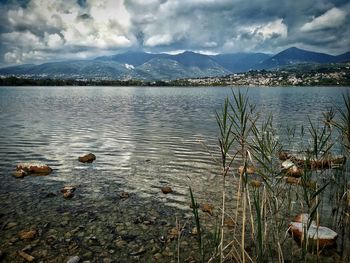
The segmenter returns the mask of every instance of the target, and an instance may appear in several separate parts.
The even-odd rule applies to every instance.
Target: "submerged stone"
[[[257,180],[251,180],[250,183],[251,186],[255,188],[259,188],[262,184],[262,182]]]
[[[78,256],[73,256],[71,257],[70,257],[66,263],[78,263],[80,261],[80,257]]]
[[[34,230],[24,230],[20,232],[19,233],[19,238],[22,240],[32,240],[37,236],[37,232],[34,228]]]
[[[73,197],[74,197],[74,193],[76,189],[76,187],[75,186],[71,186],[67,185],[68,186],[64,186],[61,190],[62,194],[63,192],[63,196],[65,199],[69,199]]]
[[[292,176],[287,176],[286,178],[285,176],[286,183],[291,184],[298,185],[309,188],[315,189],[317,184],[316,182],[311,180],[307,181],[301,180],[301,178],[291,177]]]
[[[256,168],[253,166],[249,166],[243,167],[245,166],[240,166],[238,169],[238,171],[239,175],[243,175],[244,171],[245,172],[247,173],[245,174],[252,175],[256,172]],[[243,170],[246,169],[245,171]]]
[[[35,258],[29,254],[23,251],[18,251],[18,254],[27,261],[30,262],[34,261]]]
[[[6,224],[4,228],[6,230],[7,230],[15,227],[19,224],[15,222],[10,222]]]
[[[127,192],[121,192],[119,195],[119,196],[121,199],[125,199],[129,198],[129,193]]]
[[[209,213],[212,217],[213,213],[214,206],[210,204],[203,204],[202,207],[202,211],[205,212]]]

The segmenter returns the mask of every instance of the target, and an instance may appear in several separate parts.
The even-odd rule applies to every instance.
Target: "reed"
[[[297,214],[306,213],[310,215],[304,230],[305,234],[310,227],[313,219],[318,225],[322,222],[329,223],[328,219],[332,217],[333,226],[338,232],[341,237],[339,255],[346,260],[350,260],[348,250],[350,242],[349,234],[350,230],[350,188],[348,182],[348,172],[346,164],[337,169],[332,168],[332,157],[335,151],[343,149],[340,153],[348,157],[350,149],[350,93],[343,95],[345,107],[337,107],[337,113],[332,108],[323,114],[324,120],[312,120],[306,115],[308,122],[306,127],[302,126],[299,131],[295,126],[287,127],[287,138],[281,142],[274,124],[273,115],[264,118],[255,112],[256,106],[250,104],[248,94],[240,91],[232,91],[232,97],[225,100],[221,112],[215,114],[219,130],[220,165],[222,173],[222,201],[220,217],[220,227],[216,224],[211,234],[212,246],[207,246],[205,252],[203,245],[203,230],[201,226],[198,209],[190,187],[190,192],[195,224],[198,230],[198,244],[201,261],[238,262],[258,262],[313,261],[322,262],[323,249],[319,246],[319,240],[315,244],[306,238],[302,238],[300,249],[287,233],[288,225]],[[281,170],[280,151],[293,145],[298,145],[299,151],[303,154],[300,160],[293,160],[302,172],[301,177],[295,180],[298,184],[293,186],[286,183],[285,171]],[[230,198],[231,203],[227,203],[227,177],[233,178],[234,184],[229,186],[234,188],[235,198]],[[234,219],[235,226],[233,230],[226,230],[224,221],[228,217]],[[237,173],[237,166],[244,167]],[[334,132],[334,127],[338,129],[338,133]],[[330,202],[333,208],[329,210]],[[211,255],[207,259],[204,255]],[[254,171],[253,176],[249,169]]]

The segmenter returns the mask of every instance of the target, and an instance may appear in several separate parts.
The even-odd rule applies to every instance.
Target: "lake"
[[[47,258],[60,263],[69,256],[77,254],[86,259],[103,258],[124,258],[126,263],[132,253],[151,240],[162,236],[163,226],[175,225],[175,216],[190,218],[188,186],[193,187],[200,201],[220,200],[219,183],[215,178],[221,170],[212,158],[218,156],[217,138],[218,130],[214,112],[220,110],[226,97],[239,88],[209,87],[184,88],[172,87],[0,87],[0,218],[4,229],[9,222],[16,225],[1,233],[0,249],[8,251],[11,262],[16,262],[16,251],[26,244],[21,241],[11,242],[13,235],[21,230],[33,227],[42,230],[42,236],[46,238],[53,236],[54,242],[42,244],[31,252],[38,258]],[[343,107],[342,94],[349,90],[345,87],[279,87],[267,88],[251,87],[240,91],[248,91],[249,98],[263,118],[272,113],[279,135],[284,139],[286,126],[295,126],[307,125],[308,116],[317,123],[322,123],[322,113],[334,105]],[[42,161],[53,168],[53,173],[47,176],[28,176],[23,179],[16,179],[12,175],[18,162]],[[73,199],[65,201],[59,191],[65,185],[76,185],[77,190]],[[76,158],[89,152],[95,153],[97,160],[91,164],[80,164]],[[127,249],[121,249],[113,243],[120,236],[129,236]],[[140,217],[145,221],[156,220],[157,230],[152,230],[150,225],[129,223]],[[175,192],[165,196],[159,188],[166,185],[170,185]],[[131,196],[126,200],[120,200],[118,193],[128,191]],[[115,230],[115,224],[120,224],[120,228]],[[75,251],[72,243],[78,246]]]

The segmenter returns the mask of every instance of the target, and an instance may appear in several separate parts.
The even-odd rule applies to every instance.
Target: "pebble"
[[[19,233],[19,236],[22,241],[23,240],[33,240],[37,235],[37,231],[35,230],[24,230]]]
[[[187,241],[181,241],[181,243],[180,243],[182,247],[188,247],[188,245],[189,245]]]
[[[250,181],[250,185],[255,188],[259,188],[262,184],[262,182],[258,180],[254,180],[254,179]]]
[[[78,256],[73,256],[71,257],[70,257],[66,263],[78,263],[80,261],[80,257]]]
[[[83,256],[83,258],[92,258],[93,256],[93,252],[90,251],[86,252]]]
[[[246,166],[245,169],[246,169],[245,171],[247,175],[252,175],[254,174],[256,170],[254,166]],[[239,175],[243,175],[244,171],[244,166],[240,166],[238,169],[238,171]]]
[[[26,252],[30,252],[32,250],[32,246],[30,245],[28,245],[24,247],[21,251]]]
[[[164,251],[163,250],[162,255],[168,257],[172,257],[174,255],[173,251],[172,253],[169,247],[166,247]]]
[[[173,239],[177,237],[178,235],[178,230],[177,228],[173,228],[168,230],[168,235],[170,239]]]
[[[142,254],[146,252],[146,248],[145,250],[144,246],[141,246],[139,250],[134,252],[130,252],[129,255],[132,256],[137,256]]]
[[[115,241],[115,245],[119,248],[124,246],[128,243],[127,242],[121,239]]]
[[[120,198],[125,199],[129,198],[129,193],[127,192],[121,192],[119,195]]]
[[[162,258],[162,254],[160,253],[155,253],[157,254],[153,254],[155,255],[153,256],[155,260],[159,260],[158,261]]]
[[[233,229],[235,226],[236,225],[234,221],[230,218],[226,218],[224,221],[224,225],[230,229]]]
[[[18,254],[27,261],[30,262],[34,261],[35,258],[32,256],[23,251],[19,251]]]
[[[9,245],[13,245],[13,243],[17,243],[15,242],[19,241],[19,238],[15,236],[13,237],[9,240]]]
[[[203,204],[202,209],[203,212],[206,212],[209,213],[212,217],[213,213],[214,206],[210,204]]]
[[[10,222],[6,224],[5,229],[6,230],[7,230],[15,227],[19,224],[15,222]]]
[[[193,235],[197,235],[198,233],[198,231],[196,227],[193,227],[191,231],[192,236]]]
[[[116,226],[116,231],[119,232],[120,232],[125,229],[124,224],[122,223],[117,223]]]

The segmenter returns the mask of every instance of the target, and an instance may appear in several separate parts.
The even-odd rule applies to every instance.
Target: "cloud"
[[[301,31],[306,32],[325,29],[338,27],[344,23],[346,18],[346,12],[335,7],[334,7],[323,14],[319,16],[312,19],[312,21],[306,23],[301,27]]]
[[[18,5],[0,6],[1,13],[5,15],[5,22],[1,31],[9,31],[1,33],[0,38],[2,45],[0,50],[4,50],[4,61],[26,62],[27,59],[32,58],[31,54],[41,53],[44,58],[46,52],[48,57],[52,57],[52,52],[55,51],[58,59],[64,58],[68,54],[73,54],[69,51],[80,48],[82,52],[85,48],[106,50],[104,49],[117,49],[131,46],[133,42],[133,37],[129,30],[130,23],[129,14],[125,9],[123,0],[86,0],[83,6],[74,0],[47,1],[45,0],[31,0],[24,6]],[[75,56],[80,57],[79,51]]]
[[[350,44],[350,5],[347,0],[317,0],[313,1],[267,0],[195,0],[191,1],[179,0],[57,0],[53,1],[43,0],[0,0],[0,65],[12,63],[36,63],[54,60],[87,58],[122,52],[128,49],[170,53],[180,50],[190,50],[210,54],[216,53],[253,52],[262,52],[275,53],[291,46],[295,46],[323,52],[337,54],[348,51]]]
[[[240,30],[241,31],[241,35],[249,35],[249,38],[258,38],[260,42],[261,41],[264,41],[268,39],[275,38],[279,37],[286,38],[288,33],[288,27],[283,23],[283,19],[276,19],[276,20],[268,22],[264,24],[256,24],[247,26],[243,26]]]

